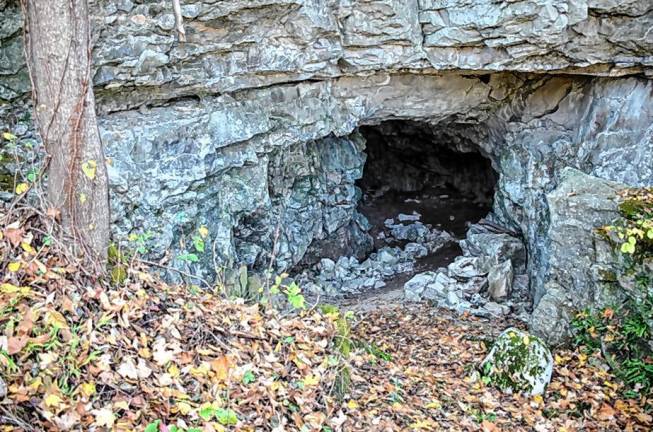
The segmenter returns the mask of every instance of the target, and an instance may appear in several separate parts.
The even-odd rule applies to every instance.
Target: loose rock
[[[516,392],[521,392],[531,395],[542,394],[551,379],[553,368],[553,359],[550,351],[546,345],[541,339],[516,328],[508,328],[497,338],[490,352],[480,365],[482,375],[488,379],[490,383],[509,393]]]

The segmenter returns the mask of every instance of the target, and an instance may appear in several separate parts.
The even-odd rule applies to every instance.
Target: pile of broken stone
[[[299,279],[302,287],[311,292],[331,296],[359,294],[372,289],[378,289],[386,286],[386,281],[396,275],[414,272],[416,260],[436,252],[445,245],[455,240],[449,233],[432,227],[419,221],[420,216],[415,213],[411,215],[400,214],[398,217],[399,223],[395,224],[393,218],[385,221],[386,230],[379,233],[378,239],[387,244],[368,256],[365,260],[359,261],[353,256],[341,257],[336,261],[326,258],[321,259],[319,263],[312,268],[303,272]]]
[[[326,258],[297,277],[303,289],[313,293],[330,296],[353,295],[385,287],[387,281],[401,274],[409,274],[415,271],[416,260],[435,253],[446,245],[457,242],[464,253],[445,268],[441,268],[416,274],[404,285],[405,298],[409,301],[430,301],[439,306],[486,317],[506,315],[511,312],[526,319],[528,315],[528,277],[526,273],[526,252],[522,241],[515,235],[485,220],[470,226],[465,239],[457,240],[449,233],[421,222],[419,213],[401,214],[384,222],[384,230],[379,233],[377,239],[386,244],[361,262],[354,257],[341,257],[336,261]]]
[[[411,301],[430,300],[439,306],[456,310],[460,312],[468,311],[473,314],[486,317],[506,315],[511,312],[527,320],[529,306],[528,285],[529,281],[526,272],[526,252],[522,241],[514,235],[493,224],[482,221],[480,223],[471,225],[465,239],[458,242],[464,254],[444,268],[417,274],[404,285],[405,298]]]

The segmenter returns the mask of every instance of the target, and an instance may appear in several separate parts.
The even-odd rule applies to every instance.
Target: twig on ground
[[[192,279],[195,279],[205,284],[208,289],[212,288],[211,284],[203,278],[199,276],[190,274],[190,273],[183,271],[167,265],[161,264],[151,261],[145,260],[139,257],[138,261],[145,264],[153,266],[176,272]]]

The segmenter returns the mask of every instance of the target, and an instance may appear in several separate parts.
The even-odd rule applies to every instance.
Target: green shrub
[[[615,252],[615,259],[614,277],[609,278],[625,295],[626,300],[621,304],[595,311],[585,310],[577,313],[572,323],[575,335],[575,342],[588,351],[600,350],[612,368],[628,387],[628,392],[634,396],[644,393],[649,393],[653,388],[653,194],[653,188],[631,189],[622,192],[619,208],[620,217],[611,224],[598,228],[598,232],[612,245]]]

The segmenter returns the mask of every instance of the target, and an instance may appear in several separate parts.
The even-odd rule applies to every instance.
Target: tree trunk
[[[96,122],[95,101],[92,87],[90,26],[87,0],[22,0],[23,9],[26,22],[26,55],[33,87],[34,109],[37,126],[48,154],[47,169],[47,197],[50,205],[61,211],[61,220],[65,232],[73,238],[75,245],[89,263],[104,263],[109,239],[109,217],[108,180],[103,149]]]

